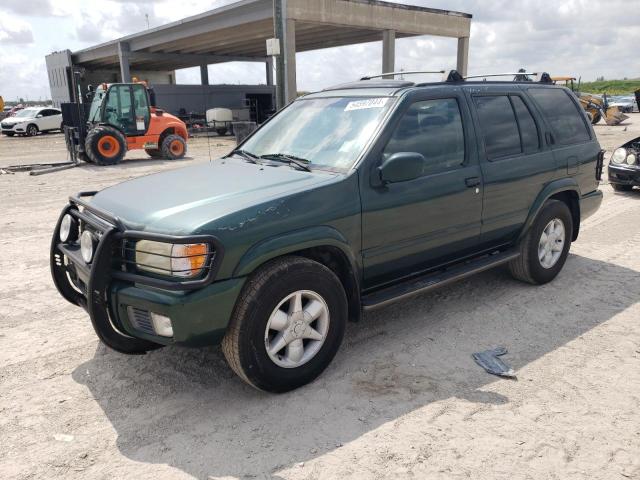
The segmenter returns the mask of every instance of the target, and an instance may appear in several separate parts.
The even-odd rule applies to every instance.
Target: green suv
[[[170,344],[198,346],[220,344],[231,368],[246,382],[265,391],[283,392],[310,382],[328,366],[340,346],[347,320],[358,320],[363,312],[499,265],[507,265],[515,278],[539,285],[554,280],[566,261],[571,242],[577,238],[581,220],[595,212],[603,199],[598,187],[603,155],[589,121],[571,91],[545,82],[467,82],[453,72],[445,82],[418,84],[397,80],[367,80],[339,86],[299,98],[268,121],[226,157],[210,162],[135,179],[97,192],[84,192],[72,197],[60,215],[51,245],[51,267],[55,285],[65,299],[86,309],[100,341],[121,353],[140,354]]]

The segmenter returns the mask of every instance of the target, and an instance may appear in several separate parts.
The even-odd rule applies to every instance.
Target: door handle
[[[468,177],[470,178],[466,178],[465,181],[466,186],[470,188],[479,186],[480,184],[480,178],[478,177]]]

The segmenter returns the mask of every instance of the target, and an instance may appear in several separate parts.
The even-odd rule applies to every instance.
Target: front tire
[[[94,128],[87,135],[85,142],[85,151],[90,161],[98,165],[113,165],[118,163],[123,159],[127,149],[127,142],[125,137],[120,131],[113,127],[101,125]]]
[[[29,137],[37,135],[39,130],[37,126],[35,124],[31,124],[27,126],[26,131],[26,136],[30,136]]]
[[[248,281],[239,297],[228,329],[222,343],[222,350],[231,368],[247,383],[258,389],[271,392],[285,392],[309,383],[324,371],[335,355],[343,338],[347,317],[347,298],[341,282],[332,271],[320,263],[301,257],[292,256],[274,260],[261,267]]]
[[[572,239],[573,229],[572,215],[568,207],[564,202],[556,200],[549,200],[544,205],[530,229],[520,244],[520,256],[510,262],[508,266],[512,276],[519,280],[536,285],[544,284],[553,280],[559,273],[563,267],[567,257]]]

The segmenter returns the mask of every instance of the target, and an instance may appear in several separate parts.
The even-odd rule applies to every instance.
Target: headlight
[[[191,244],[174,244],[145,240],[141,240],[136,243],[135,252],[135,261],[138,269],[158,274],[182,277],[194,277],[201,273],[204,269],[209,251],[208,245],[203,243]]]
[[[78,235],[78,224],[75,218],[68,214],[66,214],[63,218],[60,225],[59,236],[60,241],[64,243],[77,241]]]
[[[626,159],[626,163],[629,165],[633,165],[637,163],[637,158],[635,154],[632,153],[628,155]]]
[[[81,234],[80,242],[81,252],[83,259],[86,263],[90,263],[92,261],[94,253],[95,239],[93,235],[90,231],[86,230]]]
[[[627,150],[623,148],[619,148],[614,151],[614,152],[611,158],[612,163],[616,163],[619,164],[624,163],[627,156]]]

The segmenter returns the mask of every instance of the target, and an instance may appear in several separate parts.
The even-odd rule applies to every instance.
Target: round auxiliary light
[[[626,159],[626,163],[629,165],[633,165],[637,163],[637,156],[634,154],[629,154]]]
[[[60,241],[64,243],[69,242],[73,242],[77,240],[78,234],[78,225],[76,219],[67,213],[63,218],[60,225],[59,235]]]
[[[92,233],[87,230],[84,230],[80,238],[81,255],[83,259],[86,263],[90,263],[92,261],[94,252],[94,237]]]
[[[619,148],[614,151],[614,152],[610,160],[614,163],[619,163],[617,164],[623,163],[625,162],[627,155],[627,150],[623,148]]]

